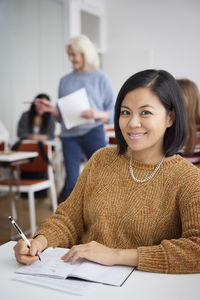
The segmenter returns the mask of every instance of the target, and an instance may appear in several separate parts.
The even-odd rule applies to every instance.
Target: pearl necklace
[[[131,154],[130,160],[130,164],[129,168],[130,174],[133,180],[137,183],[142,183],[146,182],[152,178],[156,173],[162,164],[164,160],[164,157],[160,160],[156,166],[156,167],[152,173],[147,177],[145,179],[141,179],[141,180],[136,178],[134,175],[132,165],[132,152]]]

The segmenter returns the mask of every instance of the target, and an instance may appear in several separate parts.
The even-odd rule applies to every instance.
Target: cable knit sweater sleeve
[[[34,237],[41,234],[47,238],[48,242],[48,247],[60,247],[69,248],[76,244],[80,243],[84,231],[83,210],[84,189],[89,171],[91,163],[92,162],[88,162],[77,182],[76,186],[71,194],[68,199],[59,205],[55,213],[49,218],[43,222],[39,230],[35,233]]]
[[[169,239],[163,239],[159,245],[138,247],[139,262],[138,269],[151,272],[174,273],[200,273],[200,197],[200,171],[194,168],[194,172],[190,172],[190,168],[185,168],[188,164],[187,162],[182,165],[182,172],[176,172],[176,166],[173,170],[174,174],[179,174],[174,182],[170,181],[168,183],[171,187],[171,195],[176,195],[178,209],[181,222],[181,227],[182,231],[180,237]],[[170,179],[174,178],[169,176]]]

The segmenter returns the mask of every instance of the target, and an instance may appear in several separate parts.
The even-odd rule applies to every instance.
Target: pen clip
[[[16,229],[19,233],[20,234],[22,234],[22,232],[20,228],[19,228],[15,222],[12,223]]]
[[[19,227],[11,216],[8,217],[11,222],[16,229],[19,233],[20,234],[22,234],[22,231]]]

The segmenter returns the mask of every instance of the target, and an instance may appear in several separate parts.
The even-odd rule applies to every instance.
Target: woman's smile
[[[129,138],[133,140],[138,139],[140,139],[144,137],[147,133],[145,132],[143,133],[128,133]]]
[[[163,140],[166,129],[172,125],[173,123],[170,116],[167,114],[165,108],[158,97],[152,91],[147,88],[138,88],[133,90],[127,94],[122,102],[119,121],[119,125],[123,136],[128,146],[133,152],[133,158],[139,157],[146,161],[147,156],[157,157],[161,157],[164,155],[163,150]]]

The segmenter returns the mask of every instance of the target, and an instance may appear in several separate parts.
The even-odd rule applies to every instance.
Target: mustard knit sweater
[[[89,161],[81,174],[73,191],[68,199],[58,206],[56,213],[44,222],[35,235],[42,234],[48,239],[48,246],[69,248],[75,244],[84,243],[94,240],[109,247],[125,249],[137,248],[139,261],[137,269],[146,271],[169,273],[191,273],[200,272],[200,171],[189,162],[178,155],[167,158],[153,178],[144,183],[135,183],[129,174],[129,158],[127,154],[118,156],[116,147],[107,147],[97,151]],[[155,170],[155,165],[145,164],[133,160],[134,175],[139,179],[145,178]]]

